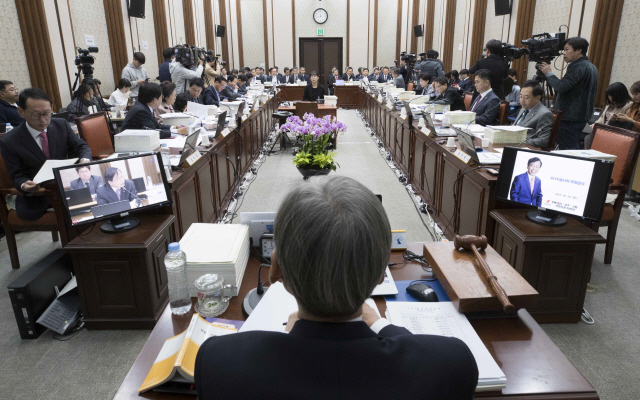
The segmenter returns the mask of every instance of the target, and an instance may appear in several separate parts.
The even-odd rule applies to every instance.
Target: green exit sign
[[[324,34],[324,29],[322,28],[318,28],[317,31],[317,35],[319,36],[323,36]]]

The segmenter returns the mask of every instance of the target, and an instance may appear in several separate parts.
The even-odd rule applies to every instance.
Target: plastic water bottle
[[[447,114],[449,110],[449,106],[447,105],[445,105],[443,111],[443,121],[442,126],[446,128],[450,127],[449,126],[449,116],[447,116]]]
[[[182,315],[188,312],[191,307],[191,299],[189,295],[189,290],[186,271],[187,261],[185,253],[180,250],[180,245],[177,241],[168,245],[168,252],[165,257],[165,264],[167,271],[170,307],[173,314]]]
[[[167,180],[171,180],[171,169],[170,154],[170,150],[167,143],[162,143],[161,146],[161,155],[163,166]]]
[[[10,123],[6,123],[6,131],[4,132],[8,132],[13,129],[12,125]]]

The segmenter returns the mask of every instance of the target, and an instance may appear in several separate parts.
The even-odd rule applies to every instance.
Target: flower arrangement
[[[334,161],[335,153],[328,150],[330,146],[329,140],[335,135],[346,132],[347,126],[337,119],[330,116],[326,116],[322,118],[316,118],[312,113],[305,113],[302,119],[297,116],[289,117],[286,122],[280,128],[283,132],[292,133],[302,137],[304,142],[301,151],[294,156],[293,163],[300,169],[327,169],[335,171],[338,165]]]

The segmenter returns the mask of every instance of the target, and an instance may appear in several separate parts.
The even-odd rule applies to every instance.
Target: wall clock
[[[313,16],[314,21],[319,24],[323,24],[327,21],[328,17],[328,14],[326,10],[322,8],[319,8],[314,11]]]

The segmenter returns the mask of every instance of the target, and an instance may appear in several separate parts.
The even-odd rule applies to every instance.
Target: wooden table
[[[352,109],[358,108],[359,102],[358,104],[359,93],[364,92],[359,85],[347,85],[343,86],[335,86],[334,91],[334,95],[337,96],[337,106],[341,108]]]
[[[500,392],[477,393],[476,398],[491,399],[599,399],[596,391],[527,312],[523,308],[516,317],[507,319],[477,319],[470,322],[507,377],[507,387]],[[152,332],[149,338],[116,394],[115,399],[187,399],[194,400],[195,396],[156,393],[152,391],[139,396],[137,391],[148,373],[166,339],[182,332],[187,329],[193,310],[185,316],[173,316],[167,306]],[[244,320],[241,309],[242,300],[248,291],[257,285],[257,272],[260,262],[254,257],[250,257],[238,296],[232,299],[228,309],[220,318]],[[417,264],[411,263],[400,269],[391,269],[394,280],[409,280],[431,277]],[[410,243],[408,248],[417,254],[421,254],[423,243]],[[386,309],[384,298],[378,296],[375,300],[382,315]],[[402,253],[392,253],[391,262],[403,262]],[[267,273],[263,271],[264,279]]]
[[[337,117],[337,112],[338,106],[333,106],[322,104],[318,104],[318,115],[315,117],[323,117],[327,115],[333,117]],[[290,106],[282,106],[278,107],[278,111],[287,111],[295,113],[296,109],[295,105]]]
[[[277,87],[280,89],[279,100],[282,101],[302,101],[304,93],[306,86],[298,86],[300,85],[295,86],[291,85],[283,86],[282,85]]]
[[[596,244],[607,243],[605,239],[596,232],[573,218],[567,216],[567,225],[560,227],[549,227],[529,221],[525,216],[529,210],[511,209],[491,211],[490,215],[496,221],[492,244],[496,251],[539,292],[538,305],[528,310],[538,322],[579,322],[582,314],[587,285],[590,279],[592,262]]]

